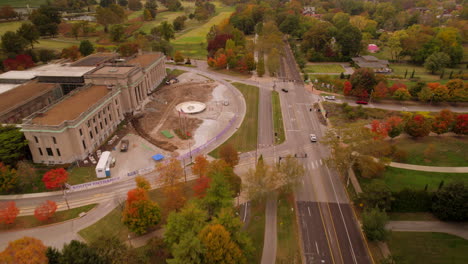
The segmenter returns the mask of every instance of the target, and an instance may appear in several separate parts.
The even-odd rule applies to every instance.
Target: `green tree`
[[[264,60],[262,55],[260,58],[259,56],[257,67],[257,74],[260,78],[261,77],[265,74],[265,65]]]
[[[25,140],[24,135],[19,129],[14,126],[0,126],[0,161],[7,165],[11,165],[13,166],[20,160],[25,156],[26,151],[26,147],[28,144],[26,138]]]
[[[69,243],[64,245],[59,259],[60,263],[75,264],[93,263],[94,264],[104,264],[106,263],[104,258],[98,255],[96,249],[89,246],[86,243],[75,240],[73,240]]]
[[[280,65],[280,55],[279,51],[275,48],[273,48],[267,57],[267,66],[270,76],[275,76],[277,73],[279,69]]]
[[[40,34],[40,33],[34,25],[30,23],[23,23],[19,29],[17,30],[17,34],[23,38],[27,41],[28,41],[31,46],[31,48],[34,48],[34,43],[39,43],[38,41]]]
[[[412,97],[411,96],[409,92],[406,88],[400,88],[396,90],[392,96],[395,99],[402,101],[408,100]]]
[[[200,209],[193,203],[189,203],[179,212],[171,212],[167,218],[167,223],[164,229],[164,240],[166,244],[173,248],[174,245],[179,244],[182,240],[184,235],[189,234],[196,236],[205,225],[208,218],[206,211]]]
[[[74,39],[78,39],[80,32],[80,31],[82,28],[81,24],[79,23],[74,23],[72,26],[71,30],[71,34],[76,38]]]
[[[122,214],[122,222],[133,232],[140,235],[145,233],[149,228],[158,224],[161,218],[161,215],[159,207],[155,202],[149,200],[146,190],[140,188],[129,190],[126,203],[125,208]]]
[[[141,2],[141,0],[127,0],[129,1],[128,4],[128,8],[133,11],[137,11],[141,10],[141,9],[143,6]]]
[[[442,52],[437,52],[435,53],[434,53],[428,57],[427,58],[424,63],[424,67],[433,74],[443,69],[449,65],[450,63],[450,58],[446,53]]]
[[[55,36],[58,32],[58,26],[61,22],[61,16],[57,8],[51,5],[41,5],[39,9],[34,10],[29,17],[29,19],[37,28],[41,35],[48,35]]]
[[[454,183],[451,183],[445,186],[441,189],[435,193],[432,206],[432,211],[436,217],[444,221],[460,221],[460,222],[468,220],[468,186],[463,182],[458,182]]]
[[[264,163],[263,156],[260,157],[256,165],[255,169],[249,169],[247,173],[243,178],[243,189],[247,195],[250,200],[265,199],[269,195],[273,193],[278,187],[278,175],[277,170],[271,167]]]
[[[422,115],[418,114],[411,116],[407,121],[405,125],[405,132],[411,136],[414,137],[423,137],[429,135],[432,126],[431,125],[431,121]]]
[[[382,211],[377,208],[372,208],[374,209],[367,210],[362,214],[363,230],[367,238],[371,241],[385,241],[388,239],[389,233],[385,228],[385,226],[388,220],[387,214],[383,211]]]
[[[93,53],[94,51],[94,47],[92,43],[88,40],[84,40],[80,42],[79,50],[80,52],[83,56],[87,56]]]
[[[223,174],[219,173],[215,173],[214,175],[210,175],[211,179],[210,186],[206,191],[206,195],[201,199],[197,200],[200,204],[201,208],[206,209],[210,216],[216,215],[222,208],[233,206],[232,191],[228,183]]]
[[[347,58],[355,56],[359,53],[361,49],[361,45],[362,35],[358,28],[355,27],[351,25],[347,25],[339,29],[336,39],[338,43],[341,47],[341,52],[344,57]]]
[[[169,41],[171,40],[169,39],[174,39],[175,35],[174,27],[166,21],[163,21],[160,25],[155,28],[155,30],[164,40]]]
[[[392,193],[391,191],[385,183],[381,181],[373,181],[364,188],[364,192],[360,193],[358,198],[359,206],[368,209],[377,208],[384,211],[387,211],[391,209],[391,204],[393,200]]]
[[[174,57],[174,61],[177,63],[182,63],[184,60],[184,58],[181,52],[180,51],[176,51]]]
[[[18,176],[16,170],[4,165],[4,164],[0,162],[0,193],[4,193],[6,194],[10,193],[16,189]]]
[[[115,236],[101,236],[91,242],[90,247],[91,248],[95,249],[96,253],[103,259],[105,263],[114,264],[135,264],[139,263],[137,257],[128,246],[117,237]]]
[[[115,25],[112,25],[110,29],[110,32],[111,40],[115,42],[119,42],[123,40],[125,29],[123,25],[119,24]]]
[[[190,232],[189,233],[183,234],[178,244],[173,245],[172,250],[173,259],[168,259],[167,262],[169,264],[185,264],[187,263],[200,264],[207,263],[203,261],[203,256],[206,252],[204,247],[199,238],[194,233]]]
[[[216,264],[239,264],[246,263],[245,257],[239,247],[232,240],[229,233],[222,225],[217,224],[213,224],[207,226],[202,230],[198,236],[206,250],[204,254],[204,259],[205,263]]]
[[[182,30],[185,26],[185,22],[187,19],[187,17],[185,16],[178,16],[173,22],[173,26],[175,31],[178,31]]]
[[[158,6],[157,5],[156,0],[147,0],[145,4],[145,10],[149,10],[150,14],[151,12],[151,17],[154,19],[156,17],[157,9]]]
[[[7,31],[6,33],[2,35],[1,40],[1,46],[4,51],[8,53],[10,53],[19,54],[23,52],[28,44],[26,39],[25,39],[19,34],[11,31]]]
[[[375,74],[372,69],[366,68],[359,68],[351,75],[350,80],[350,81],[352,85],[352,95],[354,95],[360,97],[368,97],[378,82],[377,81]]]
[[[107,34],[108,30],[108,26],[110,25],[119,24],[125,21],[126,19],[125,11],[121,6],[113,4],[109,5],[111,6],[104,8],[99,6],[96,10],[96,17],[97,23],[98,23],[104,26],[104,30]]]

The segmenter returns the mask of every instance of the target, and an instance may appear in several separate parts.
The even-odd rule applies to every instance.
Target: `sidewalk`
[[[392,162],[388,165],[391,167],[406,169],[411,170],[423,171],[432,172],[453,173],[468,173],[468,167],[444,167],[428,166],[416,165],[400,163],[394,162]]]
[[[468,240],[468,223],[440,222],[442,221],[391,221],[387,223],[386,228],[393,231],[414,232],[437,232],[446,233],[458,236]]]

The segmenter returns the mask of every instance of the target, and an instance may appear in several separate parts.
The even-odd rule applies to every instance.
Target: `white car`
[[[324,98],[327,100],[335,100],[335,96],[325,96]]]
[[[315,134],[310,134],[310,138],[311,142],[317,142],[317,138]]]

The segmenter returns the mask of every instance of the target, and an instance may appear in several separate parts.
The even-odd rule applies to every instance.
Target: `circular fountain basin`
[[[199,113],[205,110],[206,108],[206,104],[200,102],[194,101],[189,101],[178,104],[176,107],[175,107],[177,111],[182,112],[188,114],[192,114]]]

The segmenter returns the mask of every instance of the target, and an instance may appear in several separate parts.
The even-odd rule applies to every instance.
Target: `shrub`
[[[404,190],[397,192],[393,192],[392,196],[394,197],[391,206],[391,211],[396,212],[427,212],[431,211],[432,204],[432,200],[434,196],[434,193],[423,190],[404,189]]]

